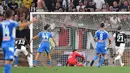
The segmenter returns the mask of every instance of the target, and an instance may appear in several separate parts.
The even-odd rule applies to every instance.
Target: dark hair
[[[102,28],[104,28],[105,24],[104,26],[104,23],[101,23],[100,26]]]
[[[73,52],[78,51],[75,49],[73,50],[71,51]]]
[[[44,30],[47,30],[50,26],[51,25],[47,24],[44,26]]]
[[[117,30],[121,30],[121,26],[119,26],[118,25]]]
[[[13,15],[13,11],[11,9],[7,9],[5,13],[5,17],[8,18],[12,17]]]

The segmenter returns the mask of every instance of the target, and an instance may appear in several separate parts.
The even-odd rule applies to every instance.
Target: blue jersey
[[[50,38],[52,38],[52,34],[49,32],[41,32],[37,35],[42,39],[41,44],[43,43],[47,43],[50,44]]]
[[[3,42],[14,42],[14,37],[16,37],[12,34],[15,34],[13,32],[14,28],[18,27],[18,23],[16,21],[10,20],[6,20],[0,23],[1,24],[0,27],[2,28],[3,34]]]
[[[50,53],[50,38],[52,38],[52,34],[49,32],[41,32],[37,35],[42,39],[40,46],[39,44],[39,47],[37,51],[41,53],[41,52],[46,51],[47,54]]]
[[[2,29],[2,33],[3,37],[2,42],[2,48],[4,52],[5,61],[6,60],[13,60],[14,58],[14,52],[15,48],[14,47],[14,43],[15,39],[13,38],[16,36],[12,35],[15,33],[13,32],[14,28],[15,28],[19,25],[18,24],[16,21],[10,20],[6,20],[0,23],[0,29]]]
[[[95,37],[96,38],[97,38],[96,51],[97,54],[103,53],[101,54],[106,54],[106,50],[107,52],[106,47],[106,39],[109,38],[108,32],[104,30],[98,30],[97,32],[96,30]]]
[[[98,30],[97,32],[96,30],[95,37],[96,39],[97,37],[97,43],[101,43],[105,44],[106,43],[106,39],[109,38],[110,38],[110,37],[107,31],[103,30]]]

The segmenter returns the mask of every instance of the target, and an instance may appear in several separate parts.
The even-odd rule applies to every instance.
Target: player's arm
[[[98,42],[96,41],[98,41],[97,36],[97,30],[94,36],[94,41]]]
[[[57,46],[55,41],[53,37],[52,40],[54,42],[55,46]]]
[[[109,38],[108,37],[109,45],[111,44],[111,39]]]
[[[30,41],[30,43],[34,40],[40,37],[37,35],[33,37]]]
[[[98,42],[96,41],[98,41],[96,37],[95,36],[94,41]]]
[[[19,27],[25,27],[37,21],[36,17],[35,19],[34,17],[32,21],[30,21],[19,24]]]
[[[109,42],[109,46],[111,44],[111,40],[109,35],[107,31],[107,37]]]
[[[77,52],[76,51],[76,56],[79,57],[83,58],[82,59],[83,62],[84,60],[84,56]]]
[[[40,37],[42,37],[42,32],[39,32],[41,33],[37,33],[39,34],[35,36],[31,39],[30,43],[33,42],[31,41]]]

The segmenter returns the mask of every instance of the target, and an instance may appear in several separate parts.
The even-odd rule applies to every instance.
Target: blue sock
[[[98,65],[99,68],[104,62],[104,56],[102,56]]]
[[[15,63],[13,64],[18,65],[18,56],[16,56],[15,59]]]
[[[33,63],[35,66],[37,64],[37,60],[34,60]]]
[[[98,58],[97,54],[96,57],[95,55],[93,60],[97,60]]]
[[[51,60],[49,60],[48,63],[49,66],[53,65],[52,64]]]
[[[4,67],[4,73],[11,73],[12,65],[13,64],[5,64]]]

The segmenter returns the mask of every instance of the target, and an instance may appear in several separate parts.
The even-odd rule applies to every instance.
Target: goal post
[[[30,25],[30,34],[31,34],[30,38],[31,38],[36,35],[41,31],[44,31],[43,27],[47,24],[55,24],[56,28],[52,30],[52,34],[53,34],[57,44],[58,44],[58,48],[57,46],[56,48],[51,50],[51,52],[53,64],[55,66],[61,65],[64,66],[66,62],[68,55],[71,53],[72,49],[77,49],[81,52],[80,53],[85,55],[86,56],[86,60],[91,61],[93,57],[95,54],[95,48],[96,42],[94,41],[94,37],[95,31],[99,29],[99,24],[101,23],[105,23],[105,29],[110,33],[108,34],[112,37],[114,32],[116,31],[116,27],[118,26],[122,26],[123,30],[127,35],[126,49],[125,49],[123,58],[123,62],[124,62],[126,66],[130,66],[129,54],[130,50],[130,44],[129,46],[130,40],[130,28],[130,12],[31,12],[30,14],[30,18],[31,20],[34,15],[36,17],[40,20],[33,25]],[[32,44],[31,42],[31,52],[34,52],[34,57],[36,53],[36,51],[40,43],[40,39],[36,39],[38,40],[34,40]],[[119,65],[118,61],[117,63],[113,65],[111,62],[112,62],[111,54],[115,53],[108,50],[107,59],[109,58],[108,62],[110,66],[119,66]],[[47,60],[45,56],[47,55],[45,54],[40,58],[39,65],[43,65],[42,66],[47,64],[46,61]],[[112,47],[114,51],[115,45],[114,41],[112,38]],[[107,48],[112,48],[108,46],[107,46]],[[96,63],[95,66],[97,63],[96,61]],[[79,60],[80,62],[80,59]]]

